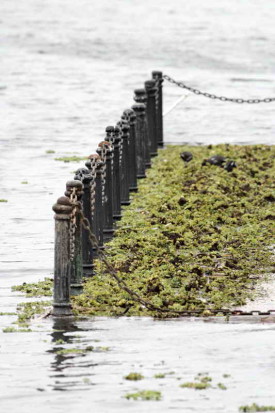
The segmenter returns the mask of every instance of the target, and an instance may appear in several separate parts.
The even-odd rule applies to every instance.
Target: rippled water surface
[[[232,97],[262,98],[275,96],[275,58],[274,39],[275,3],[271,0],[264,1],[212,0],[205,2],[197,0],[152,0],[80,1],[64,0],[1,0],[0,11],[1,54],[0,69],[1,126],[0,131],[0,198],[9,201],[0,203],[1,228],[0,285],[0,312],[13,311],[24,297],[10,291],[10,285],[42,279],[53,273],[53,223],[51,206],[64,190],[65,182],[72,177],[77,165],[58,162],[54,158],[70,154],[90,155],[104,136],[105,127],[118,121],[122,111],[132,105],[133,89],[141,86],[153,70],[159,70],[202,90]],[[103,318],[60,325],[52,320],[36,321],[31,334],[1,334],[0,406],[13,412],[52,412],[75,411],[79,406],[85,411],[92,408],[97,412],[126,411],[140,412],[177,410],[182,411],[235,412],[242,403],[274,404],[274,326],[259,320],[244,320],[239,324],[226,324],[198,321],[154,321],[147,319],[107,319]],[[199,143],[274,143],[274,104],[249,105],[225,104],[188,94],[187,98],[165,118],[165,141]],[[211,389],[201,392],[178,387],[180,383],[191,380],[201,371],[209,372],[215,385],[221,380],[229,390]],[[159,402],[137,402],[125,400],[122,396],[137,389],[161,390],[164,398]],[[186,91],[164,83],[164,111],[168,108]],[[132,371],[140,371],[146,378],[136,383],[125,381],[123,376]],[[93,345],[95,350],[84,353],[57,354],[64,348],[84,349]],[[0,328],[9,326],[14,318],[10,316],[0,316]],[[153,374],[173,372],[162,379],[155,379]],[[222,378],[223,373],[231,374],[230,378]],[[61,338],[66,344],[57,343]]]

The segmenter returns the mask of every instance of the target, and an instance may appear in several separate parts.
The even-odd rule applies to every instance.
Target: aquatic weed
[[[74,155],[72,156],[67,156],[56,158],[54,158],[54,160],[59,161],[66,162],[64,163],[75,162],[79,162],[85,160],[89,159],[88,158],[87,156],[85,157],[82,156],[82,157]]]
[[[20,285],[12,286],[12,291],[19,291],[25,293],[27,297],[32,297],[37,296],[35,297],[44,296],[52,296],[53,284],[53,279],[49,278],[46,277],[43,281],[39,281],[35,283],[28,283],[24,282],[24,283]]]
[[[149,390],[144,390],[134,393],[129,393],[124,396],[126,399],[131,400],[129,399],[136,400],[144,400],[149,401],[147,400],[156,401],[160,401],[162,397],[161,392],[157,391]]]
[[[259,406],[258,404],[254,403],[252,405],[240,406],[239,411],[242,412],[262,412],[275,411],[275,406]]]
[[[124,377],[124,379],[134,381],[138,381],[144,379],[144,376],[141,374],[136,372],[132,372],[130,373]]]

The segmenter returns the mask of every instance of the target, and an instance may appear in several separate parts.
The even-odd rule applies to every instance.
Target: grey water
[[[275,62],[274,39],[275,3],[271,0],[260,1],[218,0],[170,0],[113,0],[65,0],[1,0],[0,7],[0,91],[1,113],[0,144],[0,198],[9,202],[0,202],[1,229],[0,234],[0,312],[15,312],[17,304],[27,299],[20,294],[11,292],[11,285],[40,280],[53,274],[53,214],[51,207],[64,190],[65,182],[73,177],[73,171],[83,164],[61,163],[54,158],[73,154],[84,156],[94,152],[98,142],[104,138],[105,126],[116,124],[123,110],[133,105],[133,90],[142,86],[154,70],[159,70],[200,90],[230,97],[245,98],[275,97]],[[266,324],[264,319],[250,318],[228,324],[202,320],[178,320],[160,321],[143,318],[94,318],[77,320],[66,323],[50,319],[34,321],[31,333],[2,333],[2,329],[12,324],[15,316],[0,316],[0,411],[23,412],[73,412],[77,409],[110,412],[184,411],[189,412],[237,412],[240,405],[255,403],[266,405],[274,404],[275,324]],[[164,82],[164,113],[184,94],[188,96],[164,118],[165,142],[203,144],[224,142],[246,144],[274,144],[274,103],[252,105],[225,103],[196,96]],[[180,384],[193,379],[201,371],[212,376],[212,388],[202,391],[180,388]],[[129,401],[123,396],[138,390],[154,390],[162,392],[162,401]],[[127,381],[123,377],[133,371],[141,372],[145,378],[138,382]],[[218,381],[226,385],[227,391],[217,388]],[[161,380],[153,377],[160,373],[166,375]],[[63,354],[61,349],[78,351]],[[79,352],[92,346],[94,351]]]

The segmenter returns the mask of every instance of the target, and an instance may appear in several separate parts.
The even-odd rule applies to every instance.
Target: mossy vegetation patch
[[[18,291],[23,293],[28,297],[50,296],[52,296],[53,288],[53,279],[47,277],[43,280],[35,283],[24,283],[20,285],[17,285],[12,287],[12,291]]]
[[[147,173],[147,179],[142,180],[130,206],[125,208],[114,239],[109,243],[106,252],[118,275],[126,282],[128,286],[142,297],[161,308],[169,308],[170,314],[164,312],[162,316],[177,316],[172,311],[193,310],[198,309],[211,315],[211,310],[223,309],[242,305],[255,295],[255,287],[272,269],[273,263],[271,246],[274,241],[274,147],[262,145],[245,146],[229,145],[205,146],[171,146],[160,152],[158,157],[154,159],[153,166]],[[120,288],[101,262],[96,262],[97,275],[86,282],[83,294],[73,299],[75,313],[95,315],[150,315],[159,317],[160,313],[148,309],[133,300],[129,294]],[[230,171],[203,161],[216,154],[220,155],[235,162],[237,167]],[[189,162],[184,162],[179,155],[184,151],[192,151],[193,159]]]
[[[162,392],[150,390],[143,390],[135,393],[129,393],[124,396],[125,398],[129,400],[131,399],[136,401],[139,400],[143,400],[150,401],[148,400],[156,401],[160,401],[162,396],[161,393]]]
[[[130,373],[124,377],[127,380],[134,381],[138,381],[143,379],[145,377],[141,374],[136,372],[132,372]]]
[[[254,403],[251,405],[241,406],[239,409],[240,412],[266,412],[275,411],[275,406],[261,406],[255,403]]]
[[[85,160],[89,159],[88,158],[86,155],[86,157],[74,155],[70,156],[66,156],[55,158],[56,161],[59,161],[67,163],[72,162],[79,162]]]

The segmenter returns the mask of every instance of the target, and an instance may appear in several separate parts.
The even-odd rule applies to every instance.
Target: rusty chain
[[[164,314],[183,316],[198,316],[202,315],[206,316],[217,315],[222,315],[227,317],[232,316],[259,315],[264,316],[271,315],[275,315],[275,310],[259,311],[245,311],[241,310],[219,309],[208,309],[204,308],[191,310],[176,310],[169,308],[159,307],[141,297],[138,293],[129,288],[124,280],[118,276],[117,271],[113,265],[108,259],[107,255],[105,253],[99,246],[97,238],[93,232],[89,221],[83,214],[81,203],[73,195],[70,199],[75,212],[80,214],[80,221],[83,228],[88,231],[90,241],[97,251],[98,257],[105,265],[112,278],[117,282],[118,286],[131,296],[132,300],[140,304],[149,310]]]
[[[203,96],[214,100],[219,100],[223,102],[228,102],[241,104],[245,103],[249,104],[268,103],[274,102],[275,100],[273,97],[261,99],[253,99],[233,98],[229,98],[224,96],[220,96],[213,94],[205,92],[203,92],[198,89],[188,86],[184,83],[183,82],[174,80],[174,79],[167,75],[163,75],[163,78],[169,82],[189,91],[197,95]]]
[[[102,145],[101,150],[101,159],[103,163],[102,168],[102,204],[103,206],[106,200],[105,188],[106,184],[106,157],[108,149],[107,148],[105,145]]]
[[[91,217],[93,217],[94,216],[95,206],[96,185],[96,176],[97,160],[94,158],[92,158],[91,161],[91,165],[90,174],[92,178],[90,182],[90,201],[91,213]]]
[[[77,211],[78,207],[77,188],[73,188],[71,193],[70,196],[70,200],[73,207],[72,211],[70,215],[70,220],[69,237],[69,241],[70,259],[71,263],[74,259],[75,255],[75,235],[77,224]]]

